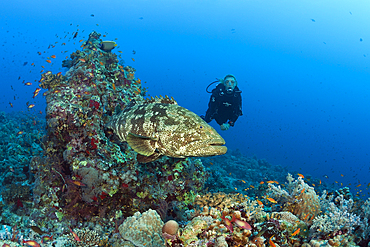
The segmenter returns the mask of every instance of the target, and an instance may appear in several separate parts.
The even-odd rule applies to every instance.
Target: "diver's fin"
[[[153,154],[149,156],[145,156],[138,153],[137,156],[137,161],[141,163],[146,163],[154,161],[160,158],[162,155],[158,153],[153,153]]]
[[[131,133],[128,133],[126,140],[127,142],[133,150],[140,154],[145,156],[149,156],[153,154],[155,151],[155,143],[157,140],[157,139],[149,137],[139,135]]]

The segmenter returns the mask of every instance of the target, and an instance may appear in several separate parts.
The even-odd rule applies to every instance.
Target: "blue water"
[[[369,95],[370,35],[368,31],[370,4],[366,1],[282,1],[247,1],[213,0],[205,1],[187,0],[172,1],[168,0],[158,1],[137,0],[133,1],[14,1],[3,1],[0,10],[1,110],[6,112],[17,111],[28,111],[27,103],[37,105],[29,111],[36,113],[44,112],[46,104],[41,92],[34,100],[32,96],[40,78],[40,71],[66,72],[61,66],[62,60],[76,50],[93,30],[106,35],[105,40],[116,40],[119,46],[114,50],[127,64],[136,68],[136,77],[141,79],[151,95],[172,95],[180,104],[200,115],[205,113],[210,95],[204,91],[209,83],[230,73],[235,74],[242,92],[244,114],[230,130],[222,132],[215,122],[210,123],[221,133],[230,149],[238,149],[245,154],[265,158],[269,163],[285,166],[305,174],[310,174],[331,183],[351,184],[354,193],[361,191],[367,195],[370,171],[369,142],[370,110]],[[51,55],[55,55],[51,63],[45,62]],[[72,40],[72,33],[77,31],[79,36]],[[32,86],[25,86],[23,82],[33,82]]]

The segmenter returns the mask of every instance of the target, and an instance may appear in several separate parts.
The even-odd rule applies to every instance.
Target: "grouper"
[[[132,149],[138,153],[137,160],[142,163],[154,161],[164,155],[170,157],[179,158],[212,156],[225,154],[227,150],[224,139],[218,134],[214,128],[209,125],[201,118],[193,112],[178,105],[174,99],[166,97],[156,98],[149,99],[142,103],[132,104],[128,106],[118,114],[114,115],[107,125],[118,137],[120,141],[127,142]]]

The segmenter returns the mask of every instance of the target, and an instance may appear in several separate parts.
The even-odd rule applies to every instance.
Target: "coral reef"
[[[71,59],[64,63],[69,69],[65,76],[59,74],[55,75],[48,71],[43,74],[40,83],[41,87],[48,90],[46,97],[47,105],[47,136],[44,142],[45,156],[34,157],[31,163],[31,168],[35,175],[36,181],[34,191],[35,202],[42,208],[45,215],[61,220],[71,218],[81,221],[97,216],[119,222],[125,217],[133,215],[137,210],[144,211],[152,207],[159,208],[163,205],[168,205],[175,201],[178,208],[185,209],[197,192],[202,188],[207,175],[200,161],[193,159],[176,159],[165,157],[157,161],[145,165],[137,161],[136,154],[126,143],[121,143],[106,126],[113,114],[127,107],[130,101],[144,102],[145,89],[141,88],[141,80],[134,77],[135,70],[128,66],[123,67],[118,61],[117,55],[100,49],[101,45],[100,34],[92,31],[88,40],[84,42],[82,51],[76,51],[71,55]],[[167,210],[161,213],[163,218],[167,217]],[[37,224],[44,225],[43,221]]]
[[[367,246],[370,241],[370,200],[355,199],[347,187],[338,189],[321,183],[319,179],[301,175],[296,179],[288,173],[287,183],[282,184],[288,170],[280,166],[273,166],[265,160],[244,156],[237,150],[218,157],[178,159],[165,156],[145,164],[139,161],[136,152],[126,143],[121,141],[107,126],[113,117],[134,104],[145,104],[153,99],[144,99],[146,90],[135,76],[135,69],[119,62],[113,49],[115,42],[103,43],[99,33],[92,32],[79,50],[72,53],[69,60],[63,61],[63,66],[69,70],[64,75],[48,71],[41,75],[39,86],[46,90],[46,122],[41,119],[42,114],[32,115],[23,113],[11,114],[0,113],[0,180],[2,184],[0,206],[1,216],[0,245],[22,246],[24,240],[34,241],[42,246],[109,246],[170,246],[174,247],[191,246],[209,247],[224,246],[243,246],[247,247],[266,246]],[[170,101],[168,97],[153,100]],[[46,125],[46,132],[41,131]]]

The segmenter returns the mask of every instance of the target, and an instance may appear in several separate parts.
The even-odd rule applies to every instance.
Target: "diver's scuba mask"
[[[227,77],[229,78],[225,78],[223,82],[226,89],[227,93],[232,93],[234,91],[234,87],[235,88],[237,83],[235,79],[231,77]]]

